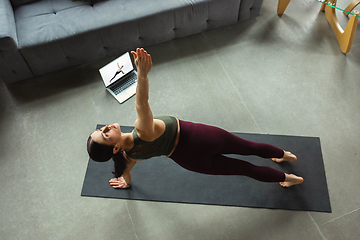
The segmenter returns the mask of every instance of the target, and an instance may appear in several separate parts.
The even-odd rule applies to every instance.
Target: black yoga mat
[[[260,182],[244,176],[217,176],[195,173],[184,169],[167,157],[157,157],[144,161],[139,161],[132,170],[132,187],[128,189],[113,189],[108,182],[113,176],[113,160],[100,164],[89,159],[89,161],[81,195],[86,196],[168,202],[201,204],[263,208],[311,211],[331,212],[331,208],[321,150],[320,139],[316,137],[306,137],[259,134],[235,133],[233,134],[250,141],[267,143],[292,152],[298,157],[298,161],[294,163],[285,162],[277,164],[270,159],[264,159],[254,156],[227,155],[232,157],[248,161],[256,165],[267,166],[288,173],[293,173],[304,178],[304,183],[287,188],[283,188],[277,183],[268,183]],[[134,127],[122,127],[122,132],[131,132]]]

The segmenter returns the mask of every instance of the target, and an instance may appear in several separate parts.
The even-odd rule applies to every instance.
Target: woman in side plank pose
[[[304,179],[293,174],[284,173],[268,167],[257,166],[245,161],[227,157],[222,154],[255,155],[264,158],[271,158],[276,162],[288,161],[295,162],[298,158],[291,153],[268,144],[251,142],[236,136],[222,129],[212,126],[180,120],[174,117],[168,116],[156,117],[154,118],[148,101],[149,97],[149,83],[148,74],[152,67],[151,56],[143,49],[138,48],[133,54],[138,73],[138,80],[136,92],[136,110],[139,118],[135,121],[135,127],[132,133],[122,133],[118,123],[106,126],[93,132],[88,138],[87,147],[89,155],[94,161],[103,162],[113,158],[115,165],[115,177],[108,182],[115,188],[128,188],[131,184],[131,170],[137,161],[145,160],[155,156],[166,155],[185,169],[199,173],[215,175],[244,175],[265,182],[279,182],[281,186],[286,187],[302,183]]]

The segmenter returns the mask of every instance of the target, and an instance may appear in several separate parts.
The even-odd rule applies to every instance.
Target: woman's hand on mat
[[[138,74],[140,76],[144,76],[145,78],[150,70],[151,70],[152,66],[152,60],[150,54],[149,54],[142,48],[137,48],[136,51],[131,51],[134,57],[134,62],[137,68]]]
[[[112,188],[129,188],[130,186],[130,184],[127,184],[124,178],[122,177],[117,177],[119,178],[114,178],[109,180],[110,185],[114,187]]]

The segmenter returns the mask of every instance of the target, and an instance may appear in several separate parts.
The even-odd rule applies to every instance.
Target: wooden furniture
[[[325,15],[334,32],[342,52],[345,53],[349,52],[351,48],[353,40],[356,30],[359,18],[359,11],[354,11],[350,18],[345,30],[341,27],[338,20],[335,12],[336,0],[328,0],[325,2],[323,2],[320,10],[325,11]],[[289,4],[290,0],[279,0],[278,5],[277,14],[282,15]],[[349,6],[344,10],[337,8],[340,10],[349,12],[353,10],[360,2],[360,0],[353,0],[353,2],[349,4]],[[348,15],[348,13],[344,12],[345,15]]]

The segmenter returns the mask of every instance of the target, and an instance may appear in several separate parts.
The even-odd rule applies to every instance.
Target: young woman
[[[297,160],[296,156],[289,152],[267,144],[251,142],[238,137],[222,129],[216,127],[195,123],[180,120],[174,117],[166,116],[154,118],[148,101],[149,97],[149,83],[148,74],[152,67],[151,56],[143,49],[138,48],[133,54],[138,73],[138,81],[136,93],[136,110],[139,118],[135,121],[135,128],[132,133],[122,133],[118,123],[106,126],[93,132],[88,139],[87,147],[89,155],[93,160],[100,162],[106,161],[112,158],[115,164],[115,177],[108,182],[115,188],[128,188],[131,183],[131,170],[137,161],[145,160],[155,156],[166,155],[185,169],[199,173],[217,175],[244,175],[265,182],[279,182],[281,186],[286,187],[302,183],[304,179],[292,174],[287,174],[268,167],[256,166],[248,162],[227,157],[222,154],[254,155],[265,158],[271,158],[276,162],[288,161],[293,163]]]

